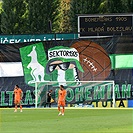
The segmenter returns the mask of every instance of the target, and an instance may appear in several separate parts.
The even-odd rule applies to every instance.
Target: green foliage
[[[0,0],[0,17],[1,19],[2,7],[2,2]],[[2,33],[1,30],[1,22],[0,25],[0,35]]]
[[[77,32],[77,18],[78,14],[94,14],[99,13],[99,8],[101,1],[102,0],[90,0],[92,1],[88,0],[77,0],[79,1],[75,0],[71,0],[70,5],[70,22],[72,27],[72,31]]]
[[[25,31],[23,27],[24,27],[25,23],[25,18],[23,17],[25,13],[26,9],[26,4],[25,6],[24,0],[12,0],[14,1],[7,0],[3,0],[3,6],[2,4],[3,11],[1,15],[1,31],[5,34],[19,34],[24,32]]]
[[[60,32],[66,32],[67,33],[71,31],[70,20],[69,22],[69,17],[70,3],[63,0],[61,0],[60,7],[60,11],[59,9],[60,13]]]
[[[108,7],[108,0],[105,0],[101,2],[99,8],[99,12],[102,14],[110,12],[109,11],[107,7]]]
[[[29,26],[28,24],[29,30],[29,32],[34,33],[48,33],[52,32],[49,30],[51,30],[50,23],[52,24],[52,31],[56,32],[57,31],[58,31],[59,24],[58,23],[58,16],[59,12],[58,11],[59,1],[57,0],[29,0],[28,3],[28,8],[29,12],[28,16],[29,20]]]
[[[0,2],[0,15],[2,11],[2,2]]]
[[[105,13],[129,13],[133,12],[133,0],[102,0],[99,8],[99,12],[104,14]]]
[[[114,0],[110,0],[110,2],[109,0],[107,6],[109,10],[109,13],[125,13],[126,9],[124,5],[123,0],[116,0],[118,1]]]
[[[132,13],[133,11],[133,0],[3,0],[0,4],[1,29],[2,34],[29,34],[48,33],[55,32],[53,33],[62,32],[78,32],[77,29],[77,23],[78,25],[77,19],[78,14],[95,14],[116,13]]]
[[[133,0],[125,0],[127,1],[123,2],[125,4],[126,12],[131,13],[133,13]]]

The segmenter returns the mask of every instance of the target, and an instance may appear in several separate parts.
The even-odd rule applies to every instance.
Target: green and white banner
[[[39,43],[35,44],[21,48],[20,47],[20,51],[22,62],[24,73],[25,80],[27,84],[34,84],[36,82],[42,82],[44,81],[45,73],[45,68],[47,61],[46,52],[45,54],[44,48],[42,43]]]
[[[48,54],[47,56],[42,43],[37,43],[35,44],[21,48],[20,47],[20,51],[22,62],[24,73],[26,83],[30,85],[31,86],[35,86],[35,82],[53,81],[64,82],[64,84],[64,85],[66,84],[65,82],[68,81],[72,81],[79,80],[77,76],[77,71],[75,70],[79,69],[79,71],[84,72],[84,71],[79,61],[79,55],[78,51],[74,48],[67,47],[61,46],[56,46],[48,50]]]

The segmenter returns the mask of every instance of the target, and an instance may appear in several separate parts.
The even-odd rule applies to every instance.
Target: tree
[[[3,11],[1,15],[1,30],[3,34],[17,34],[24,33],[25,31],[24,27],[26,22],[25,21],[26,4],[24,0],[3,0],[3,6],[2,4]]]
[[[127,2],[126,1],[127,6],[127,10],[129,13],[133,13],[133,0],[126,0]]]
[[[109,13],[108,4],[108,0],[103,0],[100,4],[99,8],[99,12],[102,14],[107,13]]]
[[[53,32],[58,32],[59,26],[58,20],[59,16],[58,17],[59,13],[59,9],[58,11],[59,4],[59,0],[37,0],[39,1],[35,0],[28,0],[28,8],[29,12],[28,17],[28,28],[31,34],[32,33],[50,33],[52,29]]]
[[[70,32],[71,30],[71,28],[69,18],[70,2],[65,0],[61,0],[60,7],[60,11],[59,9],[60,13],[60,20],[59,18],[60,24],[60,28],[59,26],[60,32]]]
[[[106,13],[129,13],[133,12],[133,0],[103,0],[100,5],[99,10],[99,12],[103,14]]]
[[[2,2],[0,0],[0,21],[1,19],[2,7]],[[1,30],[1,22],[0,25],[0,35],[2,33]]]
[[[101,1],[102,0],[90,0],[92,1],[88,0],[77,0],[79,1],[75,0],[71,0],[70,3],[70,22],[72,27],[72,31],[75,32],[77,32],[77,18],[78,14],[94,14],[99,13],[99,8]]]
[[[108,8],[110,13],[125,13],[126,11],[125,4],[123,3],[126,3],[122,1],[124,0],[116,0],[118,1],[114,0],[108,0],[107,8]]]
[[[63,32],[77,32],[77,27],[78,21],[77,23],[78,14],[95,14],[116,13],[132,13],[133,11],[133,0],[3,0],[2,2],[1,17],[1,32],[4,34],[32,34],[30,33],[36,34],[45,33],[49,33],[54,32],[52,33]]]

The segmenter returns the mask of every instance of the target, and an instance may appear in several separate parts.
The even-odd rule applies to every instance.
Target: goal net
[[[48,99],[47,93],[51,90],[52,90],[51,97],[52,97],[50,103],[51,101],[51,107],[57,107],[58,93],[60,84],[61,85],[63,85],[67,92],[66,101],[66,106],[71,107],[101,107],[115,107],[115,98],[114,85],[114,81],[82,81],[78,82],[76,81],[72,81],[60,82],[60,83],[56,81],[49,81],[44,82],[36,82],[35,85],[35,108],[49,107],[48,106],[47,98]]]

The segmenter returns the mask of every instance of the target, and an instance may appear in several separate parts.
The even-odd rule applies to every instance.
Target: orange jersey
[[[20,88],[18,89],[14,89],[14,90],[15,97],[13,98],[17,99],[21,99],[22,93],[23,93],[21,89]]]
[[[59,90],[58,95],[58,101],[65,101],[66,94],[66,90]]]

